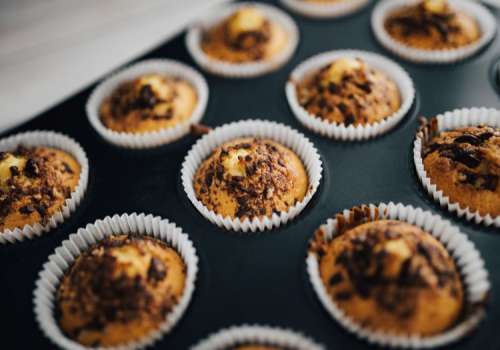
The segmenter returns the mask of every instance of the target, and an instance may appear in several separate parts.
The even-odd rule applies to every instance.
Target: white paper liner
[[[296,118],[307,128],[324,136],[336,139],[353,141],[368,139],[384,134],[390,130],[401,121],[411,108],[415,97],[415,91],[413,83],[409,75],[403,68],[393,61],[375,53],[357,50],[335,50],[313,56],[300,64],[293,70],[287,83],[285,89],[286,94],[289,105]],[[296,84],[314,72],[340,58],[346,57],[355,58],[360,58],[365,61],[368,65],[377,69],[384,73],[396,83],[399,89],[401,97],[401,105],[398,111],[379,122],[371,124],[355,126],[329,122],[311,114],[300,105],[298,101],[296,89]]]
[[[313,18],[335,18],[345,16],[353,13],[359,10],[369,3],[371,0],[344,0],[336,2],[326,3],[320,3],[308,2],[301,0],[281,0],[281,3],[296,13]]]
[[[114,347],[101,347],[97,349],[115,350],[124,350],[141,349],[153,344],[164,335],[169,333],[185,312],[190,302],[195,286],[195,282],[198,269],[198,258],[194,247],[187,234],[183,233],[181,228],[170,222],[157,216],[133,213],[113,216],[105,218],[78,230],[76,234],[71,234],[54,252],[43,266],[36,283],[33,298],[35,316],[43,333],[56,345],[66,350],[79,350],[96,349],[82,345],[67,337],[59,327],[55,317],[56,297],[58,286],[67,270],[79,255],[86,251],[95,243],[100,241],[109,236],[129,233],[150,236],[167,243],[180,254],[186,265],[186,277],[184,291],[178,303],[168,314],[164,322],[157,331],[154,331],[140,340]]]
[[[250,2],[238,2],[240,3],[227,5],[218,9],[196,24],[189,30],[186,36],[186,45],[188,50],[195,61],[204,69],[210,73],[227,77],[238,78],[248,78],[262,75],[278,69],[290,59],[294,52],[299,42],[299,31],[296,24],[290,16],[276,7],[260,3]],[[202,50],[201,45],[202,38],[205,31],[221,22],[241,7],[251,5],[263,11],[269,20],[282,26],[288,35],[288,45],[279,53],[270,58],[259,62],[237,63],[227,62],[210,57]]]
[[[86,105],[86,112],[90,123],[99,134],[107,141],[115,145],[127,148],[139,149],[155,147],[175,141],[189,133],[191,124],[198,123],[204,114],[208,100],[209,93],[208,86],[202,75],[192,68],[180,62],[166,59],[153,59],[139,62],[116,72],[110,76],[97,86],[91,94]],[[181,78],[191,84],[194,88],[197,94],[197,104],[190,118],[172,127],[162,129],[157,131],[142,133],[118,132],[108,128],[103,124],[99,116],[99,110],[103,100],[111,95],[114,90],[122,83],[137,78],[143,74],[157,73]]]
[[[286,329],[275,327],[255,325],[243,325],[241,326],[235,326],[220,330],[216,333],[210,335],[191,348],[191,350],[225,350],[241,344],[253,344],[283,347],[288,349],[299,350],[324,350],[325,348],[299,333]]]
[[[0,232],[0,244],[14,243],[28,239],[32,239],[55,228],[71,215],[80,203],[84,195],[87,188],[89,172],[89,162],[85,152],[81,146],[73,139],[60,133],[49,131],[32,131],[14,135],[0,140],[0,151],[6,152],[15,150],[19,145],[30,146],[43,146],[55,148],[63,151],[73,156],[79,164],[81,168],[80,176],[78,184],[64,204],[58,211],[49,218],[47,224],[43,225],[39,223],[32,225],[26,225],[22,228],[17,228]]]
[[[431,182],[424,167],[422,156],[422,147],[425,142],[426,135],[420,130],[417,134],[414,144],[413,151],[413,155],[416,172],[423,186],[430,196],[444,208],[460,217],[464,217],[466,220],[475,222],[477,224],[481,223],[488,226],[500,227],[500,216],[493,217],[489,215],[484,216],[480,215],[478,211],[473,212],[469,207],[462,208],[459,203],[451,202],[449,198]],[[500,128],[500,110],[481,108],[475,108],[465,109],[458,109],[441,114],[436,117],[437,123],[437,132],[469,126],[476,126],[481,124],[488,125],[492,127]]]
[[[493,6],[499,8],[500,8],[500,0],[482,0],[482,2],[488,5]]]
[[[371,19],[372,29],[377,40],[387,49],[397,55],[407,60],[417,63],[429,63],[442,64],[451,63],[463,60],[473,55],[490,42],[494,37],[496,33],[496,19],[486,8],[477,2],[464,0],[448,0],[451,6],[475,18],[479,24],[482,34],[479,40],[466,46],[455,49],[431,50],[420,49],[414,48],[399,42],[392,38],[385,29],[384,24],[389,14],[401,7],[416,4],[419,0],[382,0],[373,10]]]
[[[186,194],[198,211],[210,221],[221,227],[231,230],[247,232],[270,230],[288,222],[300,213],[307,205],[317,190],[322,176],[322,163],[317,150],[312,143],[305,136],[289,127],[279,123],[261,120],[245,120],[224,125],[215,129],[197,141],[187,155],[182,165],[181,176],[183,186]],[[289,148],[296,153],[303,163],[308,174],[309,188],[303,200],[297,203],[286,212],[273,213],[272,217],[256,217],[251,220],[247,218],[242,221],[238,218],[233,219],[228,216],[224,217],[207,208],[196,196],[193,185],[194,176],[198,168],[214,149],[224,143],[240,137],[257,137],[271,139]]]
[[[307,269],[311,283],[320,301],[330,315],[345,328],[350,332],[372,344],[384,347],[399,348],[432,348],[449,344],[468,334],[476,327],[485,315],[484,305],[490,289],[490,284],[484,264],[479,252],[471,241],[453,225],[439,216],[418,208],[390,202],[377,205],[369,204],[371,220],[384,219],[404,221],[417,226],[428,232],[441,242],[454,260],[458,270],[461,274],[465,292],[465,304],[473,306],[471,312],[453,328],[437,335],[425,337],[414,335],[402,336],[364,328],[348,316],[329,295],[324,286],[319,273],[319,263],[317,255],[313,252],[309,251],[306,259]],[[326,224],[320,226],[320,230],[325,233],[325,242],[333,239],[337,234],[337,219],[328,219]],[[351,210],[344,210],[341,214],[349,223]]]

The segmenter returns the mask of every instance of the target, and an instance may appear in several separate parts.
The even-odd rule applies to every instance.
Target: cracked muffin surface
[[[199,167],[194,176],[194,189],[197,197],[207,208],[224,217],[239,218],[270,217],[274,213],[286,211],[304,198],[308,190],[308,175],[302,162],[293,151],[278,143],[269,139],[249,138],[239,138],[217,147]]]
[[[318,70],[299,82],[295,82],[298,102],[311,116],[317,117],[326,121],[355,126],[370,124],[383,120],[396,112],[401,107],[401,98],[399,89],[394,81],[381,71],[370,66],[360,58],[340,58]]]
[[[59,325],[69,337],[86,346],[116,346],[139,340],[159,328],[164,321],[166,316],[179,301],[184,290],[186,275],[186,266],[178,252],[162,241],[145,236],[125,235],[109,236],[88,249],[89,250],[78,256],[63,278],[57,292],[57,308]]]
[[[201,46],[203,51],[210,57],[221,61],[225,61],[231,63],[241,63],[263,61],[271,58],[283,51],[287,45],[289,40],[288,35],[283,27],[266,16],[265,12],[258,8],[253,6],[243,6],[237,10],[227,18],[206,31],[203,35]]]
[[[391,37],[397,41],[414,48],[429,50],[454,49],[468,45],[478,41],[481,35],[481,31],[476,19],[467,14],[455,9],[445,0],[424,0],[415,5],[409,5],[395,11],[389,15],[385,22],[385,28]]]
[[[500,214],[500,129],[487,126],[478,126],[476,127],[468,127],[442,132],[433,137],[428,144],[423,145],[422,156],[425,170],[432,183],[436,185],[439,190],[453,202],[459,203],[462,208],[469,207],[472,212],[478,211],[482,215],[490,215],[494,218]]]
[[[152,74],[143,75],[135,79],[121,83],[102,103],[99,110],[100,118],[105,127],[117,132],[138,133],[152,132],[175,126],[189,119],[197,104],[198,98],[195,88],[188,82],[178,77],[164,75],[152,73]]]
[[[21,146],[9,152],[0,152],[0,231],[22,228],[26,225],[47,224],[51,216],[60,210],[76,188],[80,179],[81,168],[77,161],[69,154],[59,149],[37,146]]]
[[[454,325],[460,317],[464,301],[464,293],[459,274],[454,262],[443,245],[430,234],[415,226],[405,222],[390,220],[381,220],[347,225],[330,242],[325,242],[320,234],[311,247],[318,257],[320,277],[329,295],[346,314],[356,322],[369,329],[397,334],[429,336],[445,331]]]

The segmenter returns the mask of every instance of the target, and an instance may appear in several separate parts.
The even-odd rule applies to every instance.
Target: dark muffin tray
[[[60,131],[76,139],[85,149],[90,161],[90,180],[87,194],[75,213],[62,226],[34,240],[0,246],[1,349],[55,349],[54,345],[41,333],[33,313],[32,294],[38,273],[49,256],[60,243],[79,228],[100,218],[117,213],[145,212],[161,216],[174,222],[190,235],[199,255],[199,272],[193,299],[184,316],[171,333],[160,340],[153,349],[185,349],[220,328],[247,323],[266,324],[290,328],[307,334],[330,349],[364,349],[370,346],[346,331],[324,310],[311,287],[305,268],[306,247],[315,229],[338,211],[360,204],[393,201],[420,207],[438,214],[453,222],[475,243],[485,260],[492,284],[491,298],[486,318],[474,333],[448,348],[451,349],[500,349],[500,243],[499,230],[469,223],[448,213],[433,202],[420,185],[414,169],[411,152],[419,115],[430,116],[455,108],[481,106],[500,108],[500,101],[492,75],[500,50],[500,37],[472,58],[454,65],[415,65],[396,58],[380,47],[372,34],[369,23],[373,4],[355,14],[339,20],[313,20],[292,14],[300,28],[301,38],[298,50],[286,65],[274,73],[248,80],[225,79],[204,73],[210,88],[210,98],[202,123],[213,126],[248,118],[270,119],[292,126],[311,139],[320,152],[324,165],[322,183],[309,205],[297,218],[279,229],[254,234],[229,232],[210,223],[197,211],[187,198],[180,183],[180,164],[197,138],[189,136],[175,143],[150,150],[135,151],[118,148],[107,143],[96,133],[87,120],[84,107],[93,86],[88,87],[68,100],[4,135],[30,130],[41,129]],[[416,86],[417,98],[411,110],[402,122],[384,136],[366,142],[342,142],[324,138],[305,129],[292,114],[285,98],[284,88],[290,71],[307,57],[324,51],[347,48],[360,49],[378,52],[396,60],[409,72]],[[140,58],[173,58],[197,68],[184,46],[184,33]],[[500,21],[500,11],[493,10],[496,17]]]

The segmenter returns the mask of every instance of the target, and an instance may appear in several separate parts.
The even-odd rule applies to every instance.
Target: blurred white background
[[[0,0],[0,131],[4,130],[26,120],[60,102],[73,93],[120,65],[146,52],[160,42],[174,35],[184,28],[191,21],[212,7],[227,0],[73,0]]]

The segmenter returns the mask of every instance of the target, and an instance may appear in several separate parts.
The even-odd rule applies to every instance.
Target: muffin
[[[47,224],[50,218],[59,211],[65,204],[66,199],[70,198],[72,193],[78,185],[81,171],[80,164],[69,154],[59,149],[38,146],[34,147],[26,147],[21,145],[14,150],[7,152],[0,152],[0,232],[17,228],[21,229],[26,225]]]
[[[489,214],[493,217],[500,216],[500,129],[487,126],[471,126],[442,132],[434,136],[428,143],[423,145],[422,154],[424,168],[431,182],[436,185],[438,190],[442,191],[445,196],[449,197],[450,202],[457,203],[462,207],[467,207],[473,212],[477,211],[484,216]]]
[[[311,115],[332,123],[340,123],[347,126],[352,125],[356,126],[370,124],[381,121],[390,116],[401,108],[401,96],[396,83],[383,72],[370,66],[360,58],[340,58],[325,66],[296,84],[296,93],[299,104]]]
[[[163,242],[146,236],[125,235],[109,236],[91,247],[77,258],[64,276],[58,288],[56,298],[56,307],[59,325],[65,334],[77,342],[86,346],[117,346],[141,339],[158,330],[165,321],[167,315],[179,301],[184,290],[186,279],[186,266],[178,252]]]
[[[245,219],[252,219],[256,217],[269,217],[273,214],[286,211],[297,203],[303,200],[308,190],[309,184],[308,177],[304,165],[297,155],[291,150],[273,140],[257,138],[238,138],[222,145],[214,150],[210,156],[201,163],[193,178],[193,184],[196,197],[210,210],[225,217]]]
[[[135,79],[121,83],[108,97],[104,99],[99,108],[99,118],[106,128],[117,132],[132,133],[138,134],[158,131],[167,128],[173,127],[189,119],[193,113],[198,102],[198,97],[194,86],[185,80],[174,76],[151,73],[140,76]]]
[[[419,49],[428,50],[433,50],[454,49],[469,45],[479,40],[481,35],[481,31],[476,19],[472,17],[468,14],[455,9],[445,0],[425,0],[413,5],[408,5],[390,14],[385,22],[385,28],[388,34],[395,40],[408,46]]]
[[[463,310],[464,292],[460,277],[454,262],[443,245],[431,235],[418,227],[402,221],[389,220],[369,221],[361,217],[348,224],[340,222],[338,234],[331,240],[317,239],[312,242],[311,248],[319,258],[319,275],[328,295],[348,317],[364,328],[404,336],[408,335],[431,336],[444,331],[456,324]]]
[[[214,59],[231,63],[243,63],[263,61],[270,59],[280,53],[287,47],[289,38],[285,29],[278,23],[268,18],[262,9],[256,7],[251,5],[241,7],[220,23],[207,30],[203,35],[201,46],[206,55]]]

